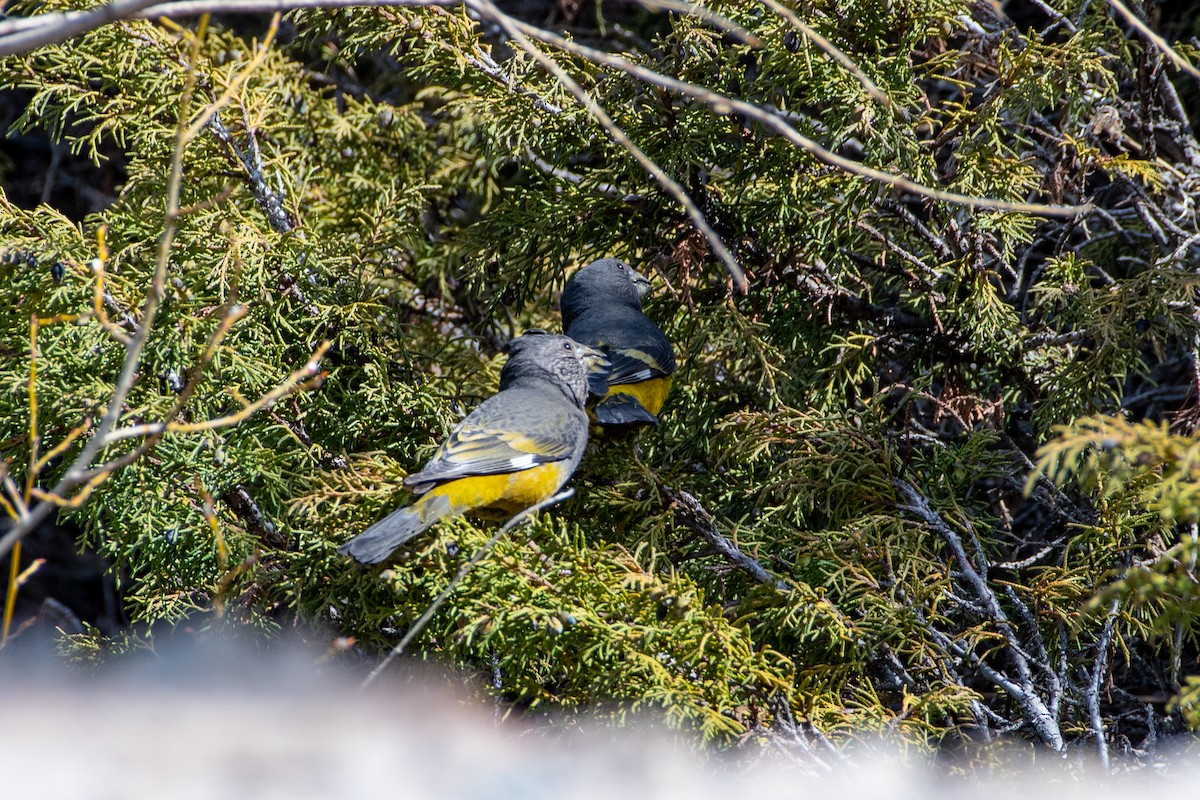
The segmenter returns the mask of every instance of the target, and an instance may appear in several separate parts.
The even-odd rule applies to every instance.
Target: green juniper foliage
[[[751,42],[695,17],[600,9],[570,22],[573,39],[675,79],[763,107],[830,152],[933,188],[995,200],[1093,206],[1072,217],[965,207],[849,174],[740,113],[542,44],[639,147],[686,191],[747,272],[750,290],[741,294],[683,209],[530,53],[461,6],[293,11],[278,32],[259,21],[123,22],[0,61],[0,75],[27,103],[14,131],[45,136],[95,160],[112,144],[126,159],[127,179],[107,209],[81,221],[0,198],[0,448],[15,486],[52,487],[64,474],[110,399],[155,274],[178,131],[196,122],[183,153],[177,228],[168,256],[164,297],[119,423],[124,426],[174,419],[178,425],[68,511],[88,545],[114,560],[137,635],[153,637],[157,622],[230,619],[265,628],[323,620],[373,654],[393,646],[494,529],[485,521],[452,520],[408,544],[385,570],[361,570],[335,548],[406,500],[401,478],[420,467],[463,413],[496,389],[504,342],[527,327],[558,328],[554,302],[570,269],[601,256],[621,257],[657,277],[645,309],[671,336],[682,364],[660,425],[636,442],[595,442],[574,480],[576,497],[509,535],[466,578],[416,641],[421,653],[498,676],[495,691],[520,707],[651,713],[724,744],[805,724],[836,739],[885,730],[924,744],[1014,732],[1055,748],[1099,734],[1138,743],[1198,722],[1197,576],[1196,202],[1200,152],[1163,55],[1109,16],[1106,4],[1059,0],[1047,4],[848,0],[791,5],[729,0],[703,4],[753,35]],[[233,424],[215,424],[286,382],[328,340],[320,375]],[[887,101],[788,21],[794,12],[847,55]],[[66,441],[66,450],[30,475],[34,369],[39,454]],[[134,452],[146,438],[132,435],[107,447],[104,460]],[[68,9],[70,3],[16,4],[11,14]],[[80,653],[104,652],[94,636],[80,638]]]

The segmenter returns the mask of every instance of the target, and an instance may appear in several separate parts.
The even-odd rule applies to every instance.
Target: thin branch
[[[756,560],[743,552],[718,530],[716,523],[711,515],[695,497],[686,491],[675,489],[655,476],[655,481],[659,489],[671,502],[676,517],[688,528],[702,537],[729,562],[760,583],[773,586],[781,592],[790,593],[794,588],[782,579],[772,575]]]
[[[1040,33],[1041,39],[1048,39],[1048,34],[1058,25],[1063,25],[1072,34],[1078,32],[1078,27],[1068,18],[1049,5],[1045,0],[1032,0],[1033,4],[1048,16],[1055,20],[1055,25]]]
[[[93,306],[92,313],[97,321],[115,340],[128,347],[132,341],[126,331],[136,333],[139,327],[129,314],[120,309],[112,295],[104,290],[105,274],[104,263],[106,259],[103,241],[103,227],[99,235],[101,254],[91,262],[94,276]],[[123,327],[111,322],[106,310],[106,306],[112,308],[122,314]]]
[[[943,651],[964,660],[981,675],[1015,699],[1044,743],[1060,753],[1066,747],[1057,724],[1048,717],[1048,713],[1038,697],[991,666],[971,650],[932,625],[920,610],[912,605],[911,609],[923,628]]]
[[[1133,27],[1156,46],[1172,63],[1189,74],[1200,81],[1200,70],[1177,53],[1166,40],[1156,33],[1143,21],[1121,0],[1107,0],[1110,6],[1124,17],[1129,23]]]
[[[400,7],[459,6],[462,0],[185,0],[163,3],[158,0],[117,0],[111,4],[83,11],[57,12],[24,17],[10,17],[0,22],[0,56],[30,51],[44,45],[58,43],[111,23],[124,20],[193,17],[211,13],[232,14],[264,14],[309,8],[320,9],[355,7]]]
[[[857,79],[872,98],[886,107],[895,109],[902,117],[907,119],[907,112],[894,104],[889,96],[874,83],[850,57],[822,35],[805,23],[792,10],[773,0],[759,0],[765,5],[769,7],[772,11],[786,20],[807,38],[849,72]]]
[[[726,17],[696,4],[679,0],[634,0],[640,5],[649,10],[662,11],[670,11],[699,19],[715,28],[731,35],[740,41],[752,47],[757,48],[763,47],[764,43],[756,36]]]
[[[523,510],[512,517],[499,528],[496,532],[459,570],[443,590],[410,628],[400,641],[360,684],[360,688],[365,688],[375,681],[391,663],[402,654],[411,642],[429,622],[437,611],[466,576],[492,549],[510,530],[530,520],[533,515],[546,508],[569,498],[574,494],[574,488],[568,488],[555,495]]]
[[[494,80],[502,84],[512,92],[530,99],[535,108],[553,115],[562,114],[562,108],[540,96],[534,92],[519,85],[516,80],[495,61],[490,54],[477,47],[475,55],[466,57],[466,62]]]
[[[116,0],[110,4],[86,11],[57,13],[0,21],[0,57],[29,51],[45,45],[57,43],[113,22],[132,17],[148,7],[153,6],[157,0]]]
[[[525,145],[524,152],[527,159],[541,172],[573,185],[590,189],[601,195],[622,201],[626,203],[634,203],[646,199],[645,195],[624,192],[617,186],[606,182],[584,185],[585,180],[583,176],[563,168],[556,167],[538,155],[531,146]]]
[[[306,363],[294,371],[284,380],[252,402],[247,403],[239,410],[223,416],[195,422],[179,421],[173,418],[183,407],[177,400],[176,407],[168,418],[162,421],[129,426],[112,431],[106,438],[106,444],[112,444],[126,439],[147,436],[156,442],[158,437],[170,433],[194,433],[232,426],[244,421],[261,409],[270,407],[279,400],[297,391],[314,387],[322,378],[318,364],[331,346],[331,342],[327,340],[320,345]],[[87,473],[88,477],[111,469],[111,464],[96,468]]]
[[[1063,691],[1062,681],[1051,667],[1051,658],[1037,620],[1028,605],[1018,596],[1013,586],[1005,584],[1004,588],[1006,596],[1015,608],[1028,629],[1035,649],[1036,663],[1044,666],[1048,684],[1048,698],[1047,705],[1053,718],[1057,718]]]
[[[904,177],[873,168],[831,152],[793,128],[778,109],[760,106],[675,79],[634,63],[625,58],[588,47],[548,31],[508,18],[512,25],[528,36],[597,64],[613,67],[652,85],[692,97],[708,105],[718,114],[738,113],[761,123],[824,163],[863,178],[932,199],[986,210],[1018,212],[1051,217],[1075,217],[1090,213],[1093,205],[1050,205],[1009,201],[971,196],[935,189]],[[495,6],[486,0],[466,0],[467,5],[490,17]]]
[[[1101,714],[1099,697],[1102,683],[1108,672],[1109,649],[1114,632],[1116,619],[1119,608],[1119,600],[1113,600],[1097,643],[1097,655],[1085,696],[1092,732],[1096,739],[1098,753],[1102,766],[1106,770],[1110,769],[1108,745]]]
[[[261,156],[253,129],[247,123],[246,132],[248,143],[248,151],[243,151],[223,123],[218,112],[214,112],[206,122],[206,127],[223,143],[231,150],[233,155],[246,171],[248,181],[256,201],[265,214],[269,225],[276,233],[285,234],[293,231],[293,225],[289,214],[283,207],[279,194],[272,189],[265,178]]]
[[[669,176],[632,141],[599,104],[566,71],[559,63],[536,47],[530,39],[531,30],[535,39],[546,32],[523,24],[499,10],[490,0],[466,0],[466,5],[496,22],[523,50],[548,71],[583,105],[612,139],[629,153],[684,209],[695,226],[705,237],[713,251],[726,266],[739,290],[746,292],[749,285],[744,272],[721,238],[708,223],[703,214],[681,186]]]
[[[950,548],[962,576],[986,611],[985,617],[995,623],[1004,639],[1009,659],[1017,671],[1019,683],[1005,677],[971,653],[976,668],[990,680],[996,681],[997,677],[1003,677],[1003,682],[996,683],[1014,698],[1022,708],[1028,720],[1043,741],[1057,751],[1064,749],[1062,734],[1055,716],[1037,694],[1030,669],[1031,662],[1052,678],[1054,674],[1051,665],[1032,658],[1022,648],[1012,624],[1001,607],[997,597],[967,554],[960,535],[930,507],[928,500],[906,481],[896,479],[893,483],[906,502],[899,509],[913,513],[940,535]],[[959,655],[967,655],[967,649],[941,633],[942,638],[954,646]]]

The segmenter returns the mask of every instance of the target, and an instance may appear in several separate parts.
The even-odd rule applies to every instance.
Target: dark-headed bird
[[[577,341],[601,350],[609,362],[609,367],[594,371],[590,377],[590,389],[595,401],[592,413],[596,422],[608,432],[625,431],[655,424],[669,391],[676,363],[671,343],[655,323],[642,312],[641,301],[650,288],[649,281],[622,261],[615,259],[600,259],[578,270],[567,283],[560,302],[564,333]]]

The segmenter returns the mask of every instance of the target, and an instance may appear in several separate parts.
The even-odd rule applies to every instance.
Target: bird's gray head
[[[588,396],[588,374],[595,367],[608,364],[602,351],[581,344],[565,336],[550,334],[540,330],[532,329],[510,343],[508,349],[509,357],[501,371],[500,382],[501,390],[525,381],[545,381],[553,384],[573,402],[582,408]]]
[[[587,308],[600,304],[626,304],[640,310],[642,297],[650,290],[650,281],[619,259],[600,259],[578,270],[567,283],[560,302],[564,326],[568,326],[572,320]]]

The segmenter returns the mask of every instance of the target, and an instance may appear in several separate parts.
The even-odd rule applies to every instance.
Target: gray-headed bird
[[[338,549],[363,563],[374,564],[386,560],[396,548],[442,519],[482,508],[512,514],[552,497],[574,474],[586,447],[589,425],[585,407],[589,389],[589,372],[605,362],[600,352],[566,337],[538,332],[528,332],[512,342],[500,378],[500,391],[480,404],[460,423],[421,471],[405,478],[403,483],[420,497],[415,503],[392,513]]]

